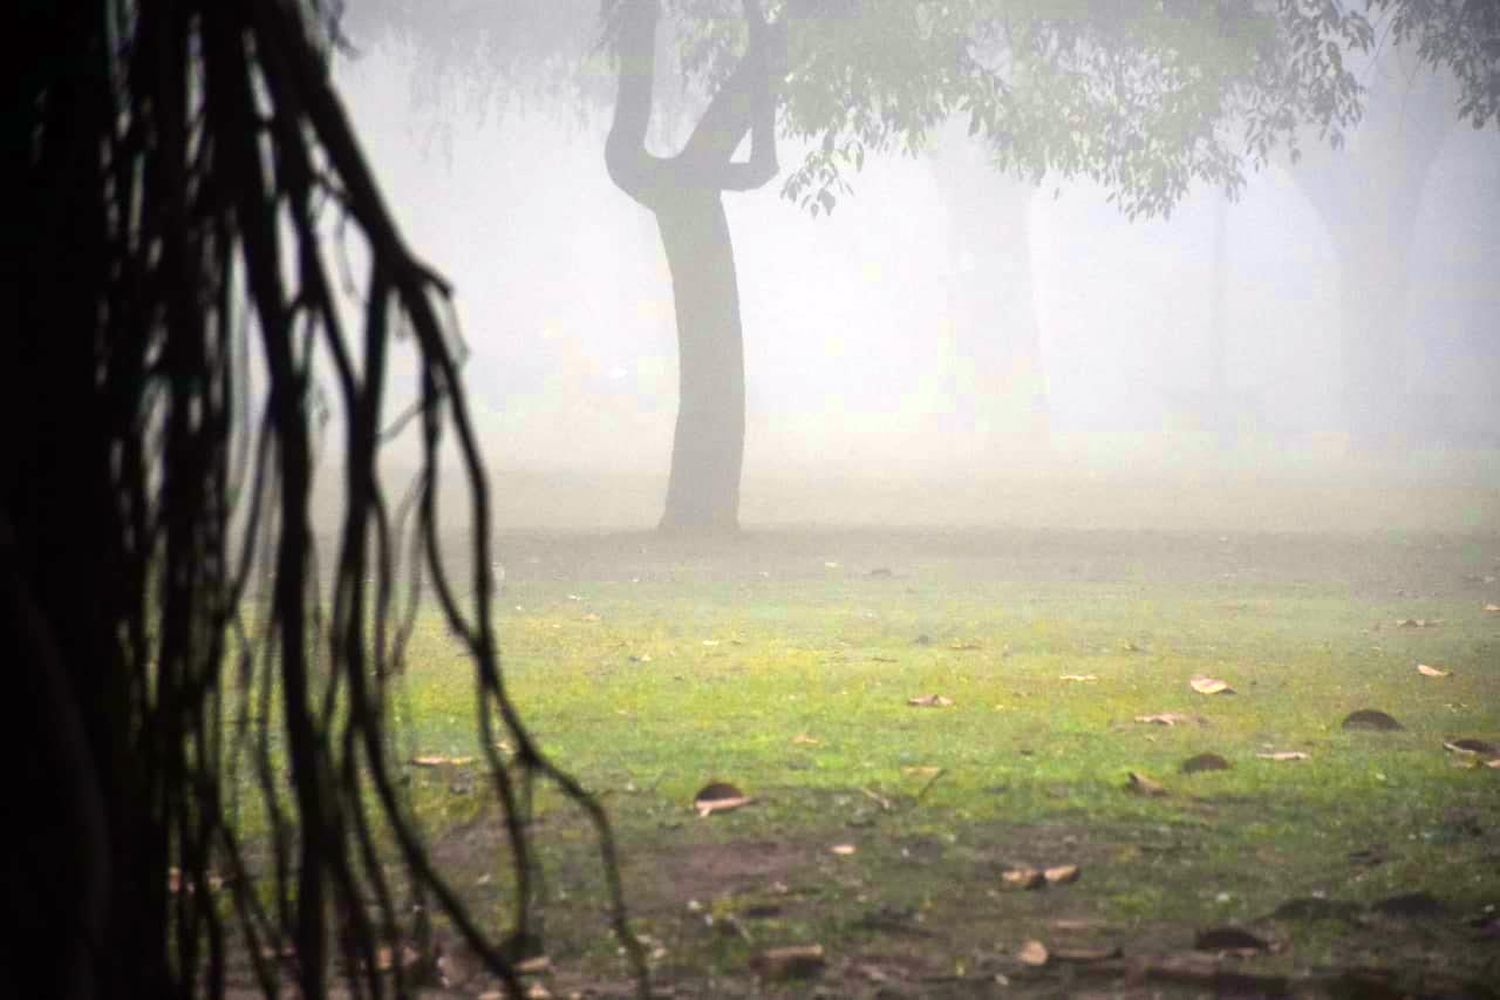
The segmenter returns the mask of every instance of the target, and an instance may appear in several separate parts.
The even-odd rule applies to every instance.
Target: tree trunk
[[[734,530],[737,526],[745,426],[745,393],[742,331],[732,246],[721,192],[759,188],[776,174],[773,101],[770,89],[772,47],[781,44],[780,26],[767,27],[756,3],[746,3],[751,42],[740,64],[716,93],[680,153],[670,159],[653,156],[643,148],[651,112],[656,0],[628,0],[622,5],[619,40],[620,77],[614,117],[605,152],[607,169],[616,185],[655,214],[672,277],[679,345],[680,393],[662,530]],[[747,131],[752,136],[750,161],[733,163],[730,158]]]
[[[679,403],[662,528],[718,529],[736,528],[745,433],[745,381],[742,331],[732,246],[723,204],[717,191],[689,192],[658,205],[656,216],[672,277],[679,350]]]
[[[1228,373],[1228,322],[1226,300],[1228,273],[1227,261],[1229,197],[1221,193],[1215,199],[1213,222],[1213,250],[1209,342],[1209,420],[1219,451],[1231,451],[1237,442],[1241,412],[1231,401]]]
[[[1029,448],[1045,448],[1051,430],[1032,289],[1028,209],[1034,186],[997,173],[980,144],[952,122],[944,131],[932,161],[940,192],[949,210],[949,315],[955,406],[966,430],[978,433],[985,453],[1002,450],[1007,442]]]
[[[1293,176],[1323,220],[1338,259],[1343,413],[1351,446],[1364,452],[1394,449],[1404,434],[1399,412],[1407,390],[1404,381],[1407,341],[1406,307],[1409,282],[1409,255],[1428,171],[1449,128],[1450,103],[1445,81],[1423,66],[1415,79],[1401,67],[1400,52],[1376,68],[1365,119],[1344,152],[1325,151],[1293,171]]]

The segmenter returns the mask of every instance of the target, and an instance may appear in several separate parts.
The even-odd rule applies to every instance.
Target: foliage
[[[1102,183],[1129,216],[1166,214],[1196,180],[1237,190],[1246,164],[1262,164],[1280,143],[1295,147],[1299,130],[1309,123],[1335,144],[1359,115],[1359,82],[1343,64],[1343,51],[1369,47],[1372,29],[1363,17],[1336,4],[1307,5],[1285,0],[1266,10],[1250,3],[1039,0],[884,0],[867,3],[787,3],[778,12],[791,25],[789,70],[783,89],[782,132],[813,144],[804,162],[786,178],[783,192],[814,212],[830,210],[867,154],[922,149],[928,132],[952,115],[967,119],[970,134],[986,144],[999,168],[1027,178],[1084,176]],[[723,22],[709,21],[689,64],[713,77],[731,35]]]
[[[1369,0],[1370,9],[1388,18],[1390,33],[1395,43],[1415,43],[1418,54],[1434,70],[1449,69],[1458,80],[1461,92],[1457,109],[1458,116],[1470,122],[1476,129],[1491,124],[1500,125],[1500,5],[1486,0]]]

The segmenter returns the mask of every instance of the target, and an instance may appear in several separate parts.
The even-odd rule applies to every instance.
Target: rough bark
[[[745,400],[742,332],[732,244],[721,196],[727,190],[750,190],[764,185],[777,173],[770,64],[777,31],[764,23],[757,2],[745,0],[751,43],[739,66],[714,96],[682,150],[674,157],[656,157],[645,150],[645,137],[651,114],[656,0],[625,0],[621,14],[619,45],[619,85],[612,126],[606,144],[606,165],[614,183],[655,215],[671,273],[679,344],[679,402],[666,500],[660,525],[663,530],[731,530],[736,529],[744,444]],[[751,134],[751,156],[745,163],[730,159],[747,132]]]

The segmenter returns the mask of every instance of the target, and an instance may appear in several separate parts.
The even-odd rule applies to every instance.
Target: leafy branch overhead
[[[955,115],[967,121],[970,135],[988,147],[997,168],[1022,177],[1086,177],[1105,185],[1128,216],[1166,214],[1196,179],[1237,191],[1246,165],[1262,165],[1280,145],[1295,150],[1299,131],[1307,125],[1335,145],[1359,117],[1360,84],[1343,53],[1369,49],[1375,34],[1366,16],[1340,5],[1221,3],[1132,0],[1110,3],[984,0],[938,3],[903,0],[873,3],[784,0],[770,14],[788,25],[788,67],[781,87],[780,132],[809,146],[807,155],[784,181],[783,194],[817,214],[832,209],[869,153],[920,152],[931,129]],[[685,2],[675,6],[696,16],[700,32],[683,63],[712,82],[737,44],[737,25],[709,15],[713,2]]]

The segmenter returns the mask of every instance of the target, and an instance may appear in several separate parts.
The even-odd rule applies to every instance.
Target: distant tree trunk
[[[1223,452],[1233,448],[1237,440],[1240,414],[1231,402],[1228,374],[1228,338],[1226,297],[1228,273],[1227,257],[1229,200],[1227,195],[1219,194],[1215,200],[1213,222],[1213,250],[1209,340],[1209,418],[1217,447]]]
[[[1406,316],[1411,246],[1426,179],[1452,115],[1444,80],[1423,66],[1414,80],[1399,68],[1396,57],[1388,57],[1388,64],[1376,68],[1365,118],[1344,152],[1327,151],[1293,170],[1293,175],[1323,220],[1338,259],[1340,302],[1340,338],[1343,366],[1342,401],[1346,428],[1353,448],[1368,451],[1393,449],[1402,437],[1400,410],[1405,388]]]
[[[998,450],[1008,441],[1027,447],[1046,448],[1050,426],[1038,324],[1033,304],[1028,211],[1034,185],[995,171],[982,145],[953,124],[944,130],[932,159],[933,175],[949,211],[950,315],[956,408],[982,437],[986,452]]]
[[[664,530],[734,530],[737,526],[745,428],[745,393],[742,330],[732,244],[721,197],[723,190],[755,190],[777,173],[768,47],[772,43],[756,3],[745,3],[752,40],[740,65],[715,95],[679,155],[665,159],[651,155],[643,147],[651,113],[656,0],[625,0],[620,21],[620,80],[612,127],[606,145],[606,165],[615,184],[655,214],[672,277],[679,347],[679,401],[665,509],[659,526]],[[748,131],[752,146],[750,161],[736,164],[730,158]]]

